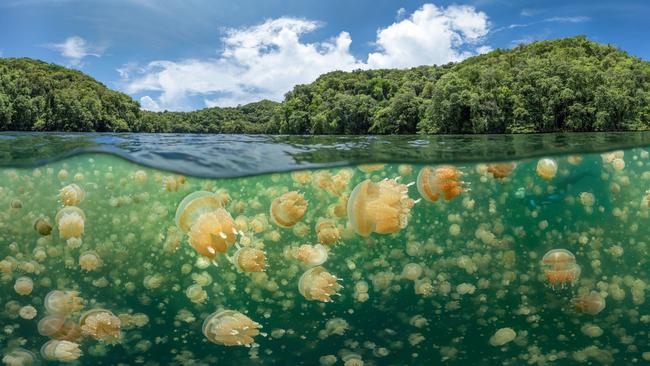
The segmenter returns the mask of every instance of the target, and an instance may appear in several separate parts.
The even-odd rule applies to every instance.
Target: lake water
[[[314,137],[96,134],[8,134],[0,134],[0,355],[5,365],[29,365],[68,362],[84,365],[584,365],[641,365],[650,363],[650,182],[650,135],[646,133],[473,136]]]

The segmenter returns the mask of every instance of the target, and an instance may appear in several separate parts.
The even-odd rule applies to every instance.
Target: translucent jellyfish
[[[381,234],[395,233],[407,226],[411,209],[416,202],[409,198],[407,185],[398,183],[396,179],[385,179],[377,183],[367,180],[360,183],[353,190],[347,204],[347,210],[349,223],[356,233],[362,236],[367,236],[374,232]]]
[[[303,217],[307,209],[308,204],[304,197],[304,195],[296,191],[292,191],[286,193],[272,201],[270,208],[270,215],[274,223],[279,226],[285,228],[290,228],[300,221]]]
[[[59,195],[61,202],[66,206],[76,206],[84,200],[85,196],[85,191],[78,185],[73,183],[64,187],[60,190]]]
[[[193,284],[186,289],[185,293],[186,295],[193,303],[200,304],[204,303],[207,300],[208,296],[206,291],[198,284]]]
[[[487,167],[487,172],[491,174],[494,178],[498,179],[502,179],[507,177],[516,167],[516,163],[512,162],[508,162],[506,163],[499,163],[489,164]]]
[[[463,192],[463,183],[460,179],[462,175],[461,171],[453,166],[447,166],[431,167],[427,166],[422,168],[419,173],[416,181],[418,191],[423,198],[430,202],[435,202],[443,196],[445,200],[450,200],[459,195]]]
[[[205,337],[210,341],[217,344],[228,346],[250,346],[254,344],[254,337],[260,334],[259,329],[262,326],[245,315],[239,312],[231,310],[221,310],[211,314],[203,321],[202,331]]]
[[[494,335],[490,338],[489,342],[492,346],[499,347],[504,345],[510,342],[515,339],[516,333],[513,329],[509,328],[502,328],[497,330]]]
[[[320,244],[313,245],[305,244],[297,248],[295,254],[296,259],[310,266],[318,266],[324,263],[328,258],[328,252],[326,247]]]
[[[87,271],[94,271],[98,269],[102,265],[102,261],[98,254],[93,251],[88,251],[81,254],[79,258],[79,265],[82,270]]]
[[[36,317],[37,313],[37,311],[33,306],[29,305],[25,306],[23,306],[19,311],[19,316],[23,319],[30,320]]]
[[[572,284],[579,278],[581,270],[579,265],[576,262],[575,256],[570,251],[563,249],[553,249],[546,253],[542,259],[541,265],[548,282],[554,287],[558,285],[563,287],[567,284]]]
[[[48,292],[43,301],[43,305],[45,305],[45,309],[51,314],[66,315],[72,314],[81,311],[83,308],[83,300],[77,291],[63,291],[56,290]]]
[[[342,287],[337,281],[336,277],[328,272],[322,267],[318,266],[307,270],[301,277],[298,284],[299,292],[308,300],[315,300],[325,302],[332,302],[331,296],[335,295]]]
[[[121,321],[110,311],[103,309],[93,309],[82,314],[79,321],[82,333],[85,336],[89,336],[97,340],[110,344],[119,343],[121,340]]]
[[[546,180],[550,180],[554,178],[557,174],[558,166],[557,162],[553,159],[547,158],[539,159],[536,169],[538,176]]]
[[[81,335],[81,330],[78,324],[71,320],[67,320],[64,315],[57,314],[53,315],[49,315],[43,318],[37,323],[38,334],[54,339],[75,341],[79,339]]]
[[[33,281],[28,277],[23,276],[16,279],[14,286],[14,289],[17,294],[24,296],[31,294],[33,290]]]
[[[52,229],[52,225],[48,219],[43,217],[39,217],[34,223],[34,230],[39,233],[39,235],[43,236],[47,236],[51,234]]]
[[[606,301],[600,293],[596,291],[592,291],[588,294],[582,294],[573,299],[574,306],[577,312],[592,315],[594,316],[601,312],[606,306]]]
[[[219,196],[211,192],[205,191],[196,191],[186,196],[179,204],[176,211],[175,220],[176,225],[185,233],[189,231],[191,227],[198,219],[202,214],[216,211],[221,208],[223,208],[223,203]]]
[[[316,226],[316,231],[317,237],[320,243],[326,245],[332,245],[336,243],[340,238],[340,233],[338,229],[335,221],[330,219],[318,219]]]
[[[39,364],[38,360],[35,354],[32,352],[22,348],[15,348],[3,356],[2,361],[6,366],[34,366]]]
[[[41,348],[41,354],[43,358],[50,361],[71,362],[77,360],[82,354],[78,343],[62,340],[50,340],[44,344]]]
[[[250,247],[242,247],[234,254],[233,258],[233,262],[238,269],[243,272],[260,272],[264,271],[266,264],[266,256],[265,252],[259,249],[254,248]]]
[[[65,239],[72,238],[78,238],[82,236],[84,232],[85,222],[85,215],[83,211],[77,207],[73,206],[66,206],[57,213],[55,219],[59,232],[60,237]]]
[[[192,225],[188,234],[189,238],[189,243],[199,254],[212,259],[219,253],[225,253],[230,245],[235,244],[237,231],[235,227],[235,223],[231,215],[224,208],[220,208],[212,212],[207,212],[199,216],[194,224]]]

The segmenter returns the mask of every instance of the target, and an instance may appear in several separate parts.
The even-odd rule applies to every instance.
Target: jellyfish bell
[[[33,226],[35,231],[40,235],[42,236],[46,236],[50,235],[53,227],[48,218],[44,217],[38,217],[40,218],[36,219]]]
[[[320,243],[326,245],[332,245],[338,242],[340,238],[340,233],[336,224],[337,223],[330,219],[324,219],[322,218],[317,221],[315,229],[316,229],[317,237]]]
[[[423,198],[430,202],[437,202],[442,196],[446,200],[450,200],[461,194],[464,190],[462,181],[460,181],[462,174],[460,170],[453,166],[444,166],[434,167],[426,166],[421,169],[417,178],[416,183],[418,191]]]
[[[411,209],[416,202],[408,197],[408,185],[399,183],[396,179],[385,179],[379,182],[375,183],[368,179],[358,184],[351,193],[347,205],[347,213],[350,226],[356,233],[362,236],[367,236],[374,232],[380,234],[396,233],[407,226]]]
[[[496,179],[503,179],[509,176],[516,167],[516,162],[507,162],[505,163],[500,163],[488,164],[486,171],[492,175]]]
[[[84,200],[85,196],[85,192],[82,187],[74,183],[66,186],[62,188],[59,192],[59,196],[62,203],[66,206],[76,206]]]
[[[192,226],[202,214],[215,211],[223,207],[223,203],[219,195],[206,191],[197,191],[189,194],[180,202],[177,208],[175,216],[175,223],[184,233],[188,232]]]
[[[35,366],[39,364],[37,357],[34,353],[28,350],[21,348],[16,348],[6,353],[3,357],[2,361],[4,365],[11,366]]]
[[[77,360],[82,354],[78,344],[74,342],[63,340],[51,340],[42,345],[40,353],[45,360],[51,361],[70,362]]]
[[[549,158],[543,158],[538,161],[536,168],[537,175],[543,179],[547,180],[551,180],[556,176],[558,169],[558,165],[556,160]]]
[[[222,310],[210,314],[204,321],[202,327],[202,333],[210,342],[226,346],[245,346],[249,347],[254,344],[254,337],[260,334],[259,329],[261,325],[240,312],[229,310]]]
[[[68,291],[52,290],[44,297],[44,306],[47,311],[52,314],[67,315],[78,312],[83,308],[83,300],[76,291]]]
[[[265,252],[259,249],[254,248],[250,247],[242,247],[236,251],[232,259],[232,260],[239,271],[244,272],[260,272],[264,271],[266,264],[266,256]]]
[[[301,277],[298,285],[299,291],[305,299],[326,302],[332,302],[331,296],[335,295],[342,287],[337,281],[338,279],[320,266],[316,266],[306,271]]]
[[[560,286],[563,288],[568,284],[570,285],[577,281],[581,272],[580,266],[576,262],[575,256],[569,251],[565,249],[554,249],[547,252],[543,257],[541,263],[542,268],[547,280],[552,287]]]
[[[587,314],[594,316],[601,312],[606,306],[606,302],[604,297],[600,293],[596,291],[592,291],[587,294],[582,294],[573,299],[573,303],[575,308],[578,313],[582,313]]]
[[[99,308],[86,311],[80,316],[79,323],[82,335],[91,337],[97,340],[110,344],[120,343],[122,337],[121,330],[121,320],[108,310]]]
[[[73,206],[67,206],[59,210],[55,218],[55,221],[58,228],[60,237],[66,239],[73,238],[78,238],[82,236],[84,232],[86,218],[84,213],[80,208]]]
[[[304,195],[296,191],[290,191],[273,200],[270,207],[270,216],[275,224],[283,228],[288,228],[292,227],[302,219],[307,209],[308,204],[304,197]]]
[[[201,214],[191,226],[188,234],[189,238],[189,244],[201,255],[211,259],[214,259],[218,253],[225,253],[230,245],[235,243],[238,232],[234,221],[231,215],[223,208],[219,208],[213,211]]]
[[[297,248],[295,254],[296,259],[311,267],[320,265],[327,261],[328,257],[328,252],[326,247],[321,244],[312,245],[304,244]]]

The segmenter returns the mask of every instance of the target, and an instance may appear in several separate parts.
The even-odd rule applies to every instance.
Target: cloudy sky
[[[521,43],[583,34],[595,41],[614,44],[636,56],[650,60],[650,43],[646,41],[650,30],[650,2],[646,0],[630,1],[530,1],[480,0],[468,1],[324,0],[318,1],[296,0],[261,1],[236,0],[0,0],[0,57],[31,57],[79,69],[91,75],[110,87],[130,94],[149,110],[190,110],[213,106],[232,106],[266,98],[279,101],[295,84],[312,82],[318,75],[328,71],[379,68],[405,68],[425,64],[441,64],[462,59],[497,48],[509,48]]]

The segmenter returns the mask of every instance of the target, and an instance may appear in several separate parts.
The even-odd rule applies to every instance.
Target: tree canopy
[[[266,100],[232,108],[208,108],[191,112],[145,112],[127,95],[113,91],[81,72],[28,59],[0,59],[0,130],[117,131],[227,133],[344,134],[424,134],[647,130],[650,126],[650,63],[630,55],[613,46],[598,44],[581,36],[522,45],[506,50],[500,49],[459,62],[440,66],[424,66],[408,69],[337,71],[322,75],[313,83],[295,86],[280,104]]]

